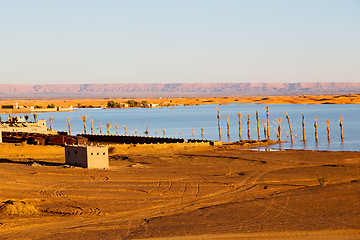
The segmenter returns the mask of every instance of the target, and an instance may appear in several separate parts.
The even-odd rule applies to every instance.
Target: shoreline
[[[133,98],[135,99],[121,98],[83,99],[24,99],[0,100],[0,106],[5,105],[14,105],[17,103],[22,108],[18,109],[0,109],[0,114],[6,114],[13,113],[11,114],[26,113],[49,112],[57,112],[57,110],[48,110],[45,106],[53,103],[56,107],[65,108],[72,106],[75,108],[107,108],[108,101],[113,101],[119,104],[123,104],[131,100],[139,102],[146,101],[147,103],[156,105],[156,107],[168,107],[182,105],[186,106],[210,104],[228,104],[232,103],[245,104],[257,103],[258,104],[360,104],[360,94],[351,94],[349,95],[312,95],[290,96],[274,96],[252,97],[222,97],[188,98]],[[30,106],[37,106],[43,107],[38,110],[30,111]],[[68,110],[58,110],[61,111],[70,111]]]

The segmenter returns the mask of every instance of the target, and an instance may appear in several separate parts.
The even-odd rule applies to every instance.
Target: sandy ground
[[[360,239],[360,152],[337,152],[289,151],[270,152],[242,150],[237,146],[198,147],[194,144],[140,145],[116,145],[110,155],[110,170],[93,170],[64,166],[64,148],[55,146],[35,146],[5,143],[0,145],[0,239],[2,239],[171,239]],[[320,186],[319,177],[327,178],[326,186]]]
[[[205,104],[217,104],[240,103],[238,104],[251,103],[276,104],[356,104],[360,103],[360,94],[355,94],[351,95],[338,95],[300,96],[278,96],[256,97],[219,97],[197,98],[192,98],[146,99],[135,99],[139,102],[144,101],[165,106],[171,105],[170,106],[182,104],[188,105]],[[37,105],[46,108],[49,104],[53,104],[58,107],[67,107],[71,106],[76,107],[80,106],[89,107],[106,107],[109,100],[113,100],[118,103],[124,103],[131,99],[124,99],[119,99],[39,99],[32,99],[0,100],[0,105],[12,105],[16,103],[20,106],[27,106],[27,109],[21,109],[16,111],[17,113],[29,111],[29,107]],[[0,113],[11,113],[15,110],[6,110],[0,109]]]

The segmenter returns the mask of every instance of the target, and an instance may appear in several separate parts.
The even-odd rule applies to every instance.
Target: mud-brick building
[[[66,164],[92,169],[109,169],[108,146],[99,146],[79,145],[65,145],[65,158]]]

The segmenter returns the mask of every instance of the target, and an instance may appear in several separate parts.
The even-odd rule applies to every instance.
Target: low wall
[[[29,144],[42,145],[55,145],[74,144],[83,144],[87,142],[86,138],[76,136],[72,136],[53,134],[32,133],[24,132],[10,132],[2,131],[2,136],[1,138],[3,142],[18,143],[20,143],[25,142]]]
[[[184,143],[186,139],[180,138],[175,138],[155,137],[145,136],[123,135],[108,135],[86,134],[79,134],[76,136],[81,136],[87,138],[89,142],[104,142],[115,143],[136,144],[167,143]]]

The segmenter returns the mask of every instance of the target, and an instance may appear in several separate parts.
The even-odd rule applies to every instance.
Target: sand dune
[[[220,104],[237,103],[242,104],[251,103],[274,104],[360,104],[360,94],[354,94],[352,95],[325,95],[311,96],[313,95],[305,96],[278,96],[256,97],[221,97],[191,98],[165,98],[159,99],[139,98],[135,100],[139,102],[146,101],[149,103],[159,104],[161,106],[191,105],[206,104]],[[106,107],[109,100],[113,100],[117,103],[124,103],[131,99],[115,98],[113,99],[36,99],[0,100],[0,105],[13,105],[17,102],[19,106],[25,106],[28,108],[23,108],[16,111],[14,110],[8,110],[0,109],[0,113],[25,112],[25,113],[30,111],[30,106],[38,105],[45,109],[50,104],[54,104],[55,106],[66,107],[70,106],[77,107]]]

